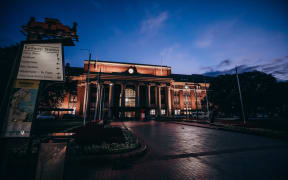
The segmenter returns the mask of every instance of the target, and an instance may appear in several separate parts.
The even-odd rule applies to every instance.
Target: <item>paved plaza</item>
[[[159,122],[151,121],[149,122],[125,122],[124,125],[135,133],[144,142],[148,145],[149,149],[147,153],[142,157],[136,160],[130,161],[126,160],[106,163],[105,162],[89,161],[67,164],[65,172],[65,179],[137,179],[177,179],[181,180],[186,179],[288,179],[288,143],[284,141],[258,136],[219,130],[165,122]],[[121,125],[121,123],[115,123],[114,125]]]

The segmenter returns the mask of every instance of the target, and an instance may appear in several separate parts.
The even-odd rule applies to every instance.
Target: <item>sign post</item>
[[[37,113],[34,113],[37,102],[37,94],[42,90],[38,87],[41,81],[63,81],[64,77],[63,68],[63,55],[62,51],[63,49],[61,43],[27,43],[23,44],[22,53],[20,60],[19,71],[18,69],[17,79],[14,84],[12,95],[10,99],[9,109],[6,129],[3,137],[29,137],[30,135],[32,121],[36,118],[32,116]]]
[[[33,128],[33,122],[35,118],[37,107],[39,100],[39,95],[43,85],[44,81],[56,81],[60,82],[64,80],[64,75],[63,66],[64,62],[63,55],[63,45],[68,46],[74,46],[74,41],[78,41],[78,36],[76,32],[77,23],[74,23],[72,28],[64,25],[57,19],[45,18],[45,22],[36,22],[34,17],[31,17],[27,25],[23,26],[23,32],[28,41],[22,42],[21,51],[22,49],[21,55],[16,58],[11,75],[10,85],[8,86],[5,96],[9,96],[9,100],[5,103],[8,111],[5,113],[5,117],[2,128],[1,139],[4,142],[2,148],[4,153],[1,154],[0,169],[0,176],[3,177],[9,173],[8,163],[10,156],[8,158],[9,145],[14,145],[13,140],[16,139],[22,141],[23,145],[25,138],[29,137],[29,146],[30,148],[32,143],[31,126]],[[27,159],[27,163],[31,165],[32,162]],[[18,172],[13,170],[13,174]]]

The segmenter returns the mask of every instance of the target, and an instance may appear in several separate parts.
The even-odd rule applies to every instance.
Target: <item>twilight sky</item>
[[[66,25],[72,26],[74,20],[79,24],[78,31],[80,40],[75,47],[65,47],[65,61],[70,62],[72,66],[83,66],[83,59],[88,58],[88,52],[79,50],[86,48],[91,50],[93,59],[97,58],[101,60],[155,64],[172,66],[172,73],[192,74],[227,70],[239,65],[249,66],[253,67],[281,62],[288,68],[288,0],[192,0],[188,1],[182,0],[164,0],[160,1],[138,0],[83,0],[79,1],[41,0],[11,0],[0,2],[0,47],[12,45],[26,38],[20,33],[21,25],[26,24],[31,16],[35,17],[37,21],[44,21],[45,17],[57,18]],[[278,64],[277,68],[282,67],[284,79],[288,78],[288,71]]]

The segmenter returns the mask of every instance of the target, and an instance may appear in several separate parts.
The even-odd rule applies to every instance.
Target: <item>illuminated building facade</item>
[[[205,101],[206,89],[210,85],[204,83],[204,80],[195,82],[192,75],[187,75],[171,74],[171,67],[165,66],[142,64],[137,64],[117,62],[90,60],[90,68],[89,81],[87,84],[88,65],[88,61],[84,60],[84,68],[70,68],[70,77],[73,81],[77,81],[77,93],[68,95],[62,105],[62,108],[74,109],[75,115],[84,116],[87,112],[87,118],[94,119],[99,116],[111,119],[128,118],[142,119],[145,117],[156,117],[178,115],[190,115],[197,110],[200,111],[206,111]]]

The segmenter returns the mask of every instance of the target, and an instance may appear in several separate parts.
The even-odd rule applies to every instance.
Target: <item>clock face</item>
[[[134,69],[133,68],[129,68],[128,71],[130,74],[134,73]]]

